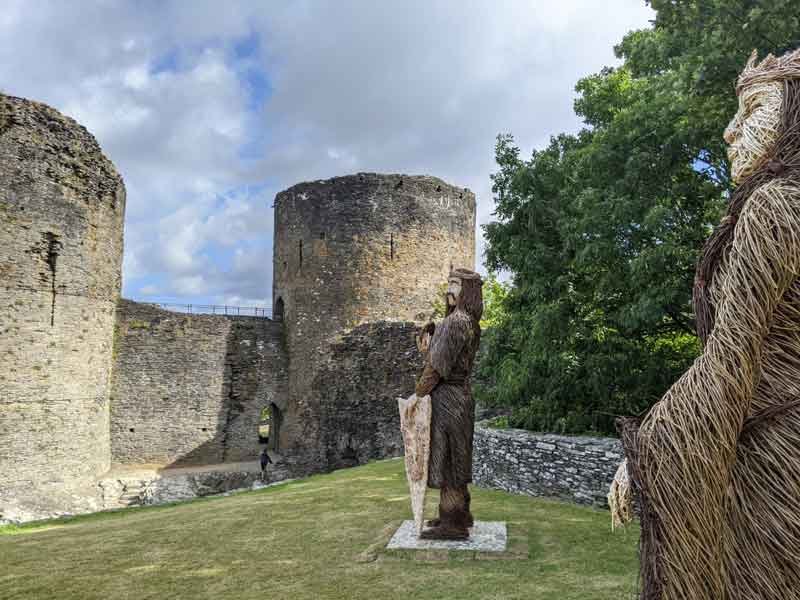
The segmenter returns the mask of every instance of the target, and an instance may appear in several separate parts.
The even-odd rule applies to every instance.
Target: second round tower
[[[296,185],[275,196],[275,218],[273,306],[276,317],[284,320],[289,362],[289,395],[280,446],[298,451],[314,447],[318,436],[313,394],[308,388],[316,362],[324,360],[325,347],[336,334],[370,321],[422,321],[428,318],[452,267],[475,268],[475,195],[467,189],[451,185],[435,177],[362,173]],[[325,460],[310,457],[312,464]]]

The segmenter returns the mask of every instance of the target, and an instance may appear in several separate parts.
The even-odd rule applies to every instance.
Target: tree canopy
[[[510,134],[499,135],[495,150],[498,169],[492,176],[496,219],[483,227],[487,241],[486,262],[489,270],[511,272],[513,286],[497,301],[491,327],[485,334],[476,394],[486,404],[512,406],[512,424],[535,429],[566,432],[612,432],[615,415],[641,413],[654,403],[699,353],[691,304],[691,289],[698,252],[720,215],[731,188],[722,132],[736,110],[735,81],[751,51],[782,53],[800,45],[800,17],[795,0],[652,0],[656,16],[652,28],[628,33],[614,51],[623,64],[577,81],[575,109],[586,125],[578,134],[555,134],[548,145],[524,159]]]

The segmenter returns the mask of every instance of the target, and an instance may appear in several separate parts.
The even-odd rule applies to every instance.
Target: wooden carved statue
[[[421,537],[425,539],[467,539],[473,522],[468,485],[472,480],[472,453],[474,422],[474,402],[471,394],[470,375],[480,341],[481,332],[479,323],[483,310],[481,277],[476,273],[466,269],[455,269],[450,274],[445,317],[432,333],[423,371],[416,384],[415,395],[419,398],[431,396],[430,447],[427,481],[428,487],[440,489],[439,516],[428,523],[429,528],[423,531]],[[423,347],[432,329],[429,325],[421,334],[420,342]]]
[[[778,58],[771,55],[758,64],[754,53],[738,80],[739,110],[723,135],[729,146],[732,176],[737,185],[725,216],[705,245],[697,269],[694,292],[697,331],[704,344],[703,353],[642,420],[622,419],[619,424],[626,456],[609,495],[615,519],[629,519],[631,495],[637,496],[641,515],[640,570],[641,598],[648,600],[771,600],[800,598],[800,53],[799,49]]]

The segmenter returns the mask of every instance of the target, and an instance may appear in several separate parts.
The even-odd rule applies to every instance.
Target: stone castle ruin
[[[21,514],[33,517],[123,505],[134,495],[122,474],[137,470],[215,473],[205,481],[192,480],[192,494],[219,491],[224,472],[238,473],[224,485],[242,483],[241,471],[251,472],[263,446],[258,425],[265,408],[271,416],[270,449],[275,462],[273,476],[299,476],[402,454],[395,397],[411,394],[420,360],[414,341],[416,326],[429,317],[437,291],[452,266],[474,268],[475,196],[431,176],[361,174],[298,184],[278,194],[275,200],[273,318],[182,314],[120,298],[125,191],[122,179],[87,129],[43,104],[0,94],[0,520]]]

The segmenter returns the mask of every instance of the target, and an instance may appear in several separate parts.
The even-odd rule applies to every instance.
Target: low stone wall
[[[492,429],[478,425],[475,430],[473,460],[473,481],[477,486],[536,496],[551,497],[588,505],[607,507],[606,495],[617,468],[623,457],[619,439],[534,433],[522,430],[508,430]]]
[[[289,473],[282,464],[272,464],[266,474],[262,474],[258,462],[244,462],[191,468],[157,469],[148,469],[122,468],[110,473],[98,482],[97,489],[101,509],[106,510],[142,505],[152,505],[189,500],[194,498],[258,488],[290,479]]]
[[[63,494],[58,499],[56,510],[51,507],[55,504],[47,499],[21,504],[10,499],[0,497],[0,526],[118,509],[136,506],[152,505],[184,501],[200,497],[225,494],[262,488],[291,480],[291,465],[283,461],[280,456],[274,455],[275,462],[268,467],[266,473],[261,473],[259,462],[228,463],[198,467],[164,469],[157,467],[119,467],[110,471],[100,478],[92,488],[85,489],[80,496]]]

